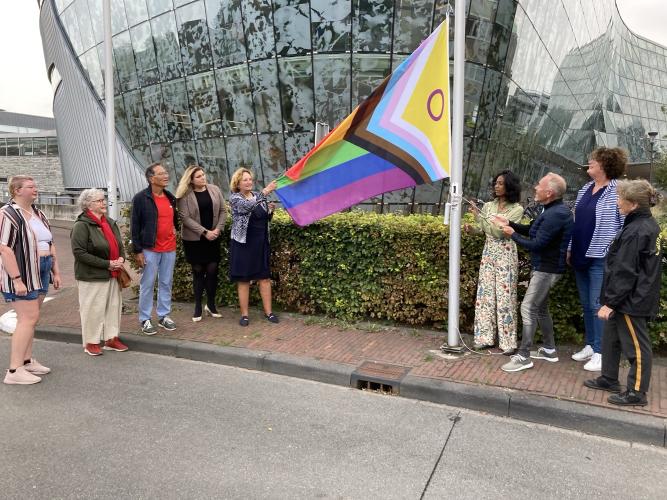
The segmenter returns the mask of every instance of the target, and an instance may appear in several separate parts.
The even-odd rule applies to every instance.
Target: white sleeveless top
[[[29,221],[32,230],[37,240],[39,252],[47,252],[51,249],[49,243],[51,242],[53,237],[51,232],[44,224],[40,218],[36,216],[32,216]]]

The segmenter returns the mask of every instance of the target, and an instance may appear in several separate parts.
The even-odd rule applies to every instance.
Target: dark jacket
[[[638,208],[626,216],[623,228],[611,245],[606,261],[600,302],[617,312],[634,316],[653,317],[658,313],[660,296],[661,276],[661,253],[660,228],[648,209]]]
[[[153,198],[151,187],[137,193],[134,197],[132,202],[131,221],[131,242],[135,253],[141,253],[145,249],[150,249],[155,246],[157,231],[157,221],[158,217],[157,206]],[[173,210],[174,227],[179,228],[178,214],[176,198],[168,191],[164,189],[164,193],[168,198]]]
[[[510,222],[510,226],[516,231],[512,236],[512,240],[530,251],[533,270],[543,272],[561,274],[565,272],[566,256],[573,225],[573,217],[571,211],[563,203],[562,199],[558,199],[544,206],[544,210],[530,225],[526,225]]]
[[[104,281],[112,279],[109,267],[110,247],[100,227],[83,212],[78,217],[71,231],[71,247],[75,259],[74,263],[75,279],[82,281]],[[120,256],[126,258],[119,229],[114,219],[106,217],[119,245]]]

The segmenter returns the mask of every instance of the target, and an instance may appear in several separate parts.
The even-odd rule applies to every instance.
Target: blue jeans
[[[158,318],[162,318],[171,312],[171,306],[173,274],[176,258],[176,252],[155,252],[148,250],[143,250],[144,260],[145,264],[143,270],[140,281],[139,304],[139,319],[142,323],[151,318],[153,303],[153,295],[156,277],[158,281],[157,306],[157,312]]]
[[[597,313],[601,306],[600,301],[601,290],[604,272],[605,258],[597,258],[592,260],[590,267],[580,270],[575,269],[575,275],[578,292],[583,311],[585,330],[585,343],[592,346],[594,353],[601,353],[601,342],[604,326],[604,322],[597,317]]]

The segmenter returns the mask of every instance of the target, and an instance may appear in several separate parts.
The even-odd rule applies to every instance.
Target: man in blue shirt
[[[552,362],[558,361],[555,345],[553,323],[548,308],[548,297],[550,289],[555,285],[565,272],[567,250],[573,225],[572,213],[562,200],[566,190],[566,182],[561,176],[548,172],[535,187],[535,200],[543,206],[543,212],[529,225],[514,223],[501,216],[496,216],[497,223],[503,225],[503,234],[530,251],[532,267],[531,278],[521,306],[521,314],[523,326],[521,344],[518,350],[501,369],[507,372],[517,372],[534,367],[532,359],[540,359]],[[538,323],[541,328],[544,346],[530,352]]]

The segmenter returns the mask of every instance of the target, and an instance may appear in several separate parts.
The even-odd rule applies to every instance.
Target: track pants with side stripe
[[[627,381],[627,389],[637,392],[647,392],[649,387],[652,363],[652,353],[646,318],[617,313],[605,324],[602,342],[602,370],[601,375],[611,383],[618,381],[619,365],[622,352],[629,362],[630,366]]]

